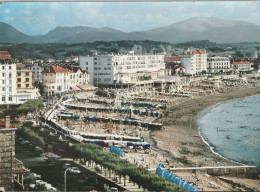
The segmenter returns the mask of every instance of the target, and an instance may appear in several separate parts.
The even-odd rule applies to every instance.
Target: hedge
[[[23,104],[19,106],[16,110],[17,113],[21,113],[26,114],[29,112],[33,112],[39,107],[43,104],[44,100],[42,99],[32,99],[34,100],[29,100]]]
[[[23,127],[21,127],[17,129],[17,133],[22,137],[27,140],[31,143],[36,146],[38,146],[42,148],[45,146],[45,142],[43,137],[38,136],[34,131],[27,129],[29,128]]]
[[[71,147],[71,151],[74,157],[79,158],[84,158],[88,160],[92,160],[97,163],[109,169],[112,169],[120,175],[129,176],[131,181],[132,181],[145,189],[147,189],[150,191],[182,191],[184,190],[173,183],[169,182],[155,174],[154,174],[143,168],[138,167],[124,159],[120,159],[117,155],[104,151],[103,151],[102,147],[92,144],[76,144]]]

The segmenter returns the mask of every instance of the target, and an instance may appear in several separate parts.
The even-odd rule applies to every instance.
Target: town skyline
[[[241,20],[259,25],[260,23],[260,13],[256,11],[260,8],[260,2],[254,2],[249,2],[170,2],[136,3],[107,3],[103,2],[93,3],[82,3],[78,2],[72,3],[60,3],[56,2],[50,3],[4,3],[0,8],[0,21],[11,25],[23,33],[30,35],[43,35],[59,26],[69,27],[76,26],[85,26],[98,28],[105,27],[109,27],[126,32],[143,31],[155,28],[162,27],[194,17],[215,17],[234,20]]]

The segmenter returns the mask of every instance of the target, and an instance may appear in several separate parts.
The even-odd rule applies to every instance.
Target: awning
[[[53,89],[54,90],[50,90],[54,93],[58,92],[57,91]]]
[[[94,85],[88,84],[81,84],[83,85],[78,85],[76,86],[84,90],[94,90],[98,88],[93,86]]]
[[[80,89],[76,86],[71,86],[70,89],[75,90],[82,90]]]

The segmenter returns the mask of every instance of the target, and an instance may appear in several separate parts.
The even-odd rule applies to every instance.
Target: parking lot
[[[21,160],[26,168],[30,169],[30,172],[35,173],[41,176],[40,180],[41,180],[50,184],[59,191],[64,190],[64,173],[65,170],[62,164],[69,163],[74,167],[76,166],[73,162],[67,161],[60,161],[63,162],[59,165],[52,163],[47,162],[48,158],[45,156],[37,156],[31,152],[27,148],[20,144],[16,143],[16,157]],[[82,172],[79,174],[74,174],[68,171],[67,174],[67,183],[66,187],[67,191],[86,191],[93,190],[104,191],[104,184],[112,186],[110,183],[89,171],[84,169],[85,170],[79,170]]]

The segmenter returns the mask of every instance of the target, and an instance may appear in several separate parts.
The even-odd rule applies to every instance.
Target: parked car
[[[39,175],[35,173],[32,173],[28,172],[30,173],[25,173],[23,178],[24,180],[31,177],[34,177],[36,180],[41,179],[41,175]]]
[[[76,167],[72,167],[68,169],[69,172],[75,174],[79,174],[82,172]]]
[[[66,162],[63,166],[63,168],[64,170],[71,167],[71,164],[67,163]]]

